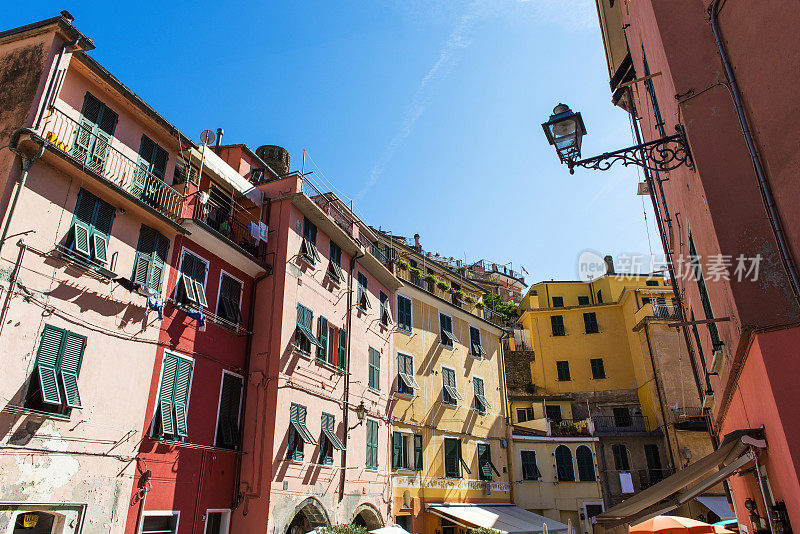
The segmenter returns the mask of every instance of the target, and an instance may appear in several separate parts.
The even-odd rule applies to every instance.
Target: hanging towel
[[[199,200],[200,204],[204,205],[208,202],[209,198],[209,193],[205,192],[201,192],[199,195]]]
[[[257,241],[260,239],[260,230],[259,226],[255,223],[254,222],[250,222],[248,226],[248,230],[250,235]]]
[[[259,224],[259,237],[262,241],[266,243],[267,241],[268,232],[268,228],[266,224],[265,223],[260,221],[258,224]]]
[[[187,311],[186,314],[187,316],[196,320],[199,327],[203,327],[205,324],[205,318],[203,312],[200,310],[193,310],[191,311]]]
[[[154,310],[158,312],[158,319],[163,321],[164,315],[164,301],[157,295],[151,295],[148,299],[148,305],[149,309]]]

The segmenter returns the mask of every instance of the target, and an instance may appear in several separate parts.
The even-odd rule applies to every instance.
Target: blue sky
[[[224,128],[227,143],[278,144],[290,150],[293,168],[300,168],[304,148],[310,156],[305,164],[355,202],[358,213],[369,223],[408,236],[420,232],[425,249],[472,261],[483,258],[528,269],[527,281],[575,278],[577,255],[586,248],[616,255],[660,250],[648,199],[649,243],[641,197],[635,196],[638,174],[635,168],[567,173],[546,141],[540,125],[560,100],[582,112],[588,133],[582,149],[585,157],[633,143],[627,114],[611,105],[607,71],[594,4],[591,0],[486,0],[480,1],[354,0],[335,2],[219,2],[55,3],[43,1],[4,14],[4,29],[57,15],[65,6],[75,17],[75,25],[96,42],[95,58],[195,141],[203,129]]]

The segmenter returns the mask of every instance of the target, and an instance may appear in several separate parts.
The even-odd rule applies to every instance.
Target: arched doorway
[[[300,503],[296,508],[294,517],[287,528],[286,534],[305,534],[321,526],[329,526],[330,522],[326,513],[322,505],[316,499],[309,497]]]
[[[380,528],[384,526],[384,522],[379,511],[372,505],[367,503],[363,503],[356,508],[352,524],[365,527],[368,531]]]

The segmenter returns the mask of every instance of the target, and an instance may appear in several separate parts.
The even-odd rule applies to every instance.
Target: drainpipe
[[[64,43],[54,64],[55,67],[50,77],[47,90],[44,97],[41,108],[38,113],[34,128],[38,130],[47,107],[47,104],[54,89],[56,89],[55,84],[63,56],[68,47],[77,47],[77,46],[83,38],[79,36],[76,40],[70,43]]]
[[[11,140],[8,146],[11,151],[19,156],[22,160],[22,174],[10,206],[4,227],[0,236],[0,251],[5,242],[13,215],[20,195],[26,184],[28,173],[34,162],[40,158],[43,154],[45,149],[46,143],[41,137],[32,130],[28,128],[21,128],[16,130],[12,133]],[[34,141],[39,145],[39,149],[37,153],[30,157],[19,150],[17,143],[22,133],[29,134]]]
[[[340,503],[344,498],[347,463],[347,448],[349,429],[348,425],[349,417],[349,396],[350,374],[350,366],[352,330],[352,317],[353,309],[352,296],[354,272],[356,261],[360,258],[366,255],[363,252],[353,255],[350,262],[350,275],[348,280],[347,301],[347,309],[348,309],[346,321],[347,329],[347,345],[345,369],[345,376],[343,412],[343,423],[345,431],[343,443],[344,449],[342,452],[342,461],[339,498]]]
[[[741,101],[741,94],[734,75],[725,47],[722,42],[719,29],[717,4],[720,0],[713,0],[708,9],[709,16],[712,30],[730,87],[740,125],[755,169],[758,185],[771,227],[776,240],[783,265],[787,272],[795,300],[800,306],[800,276],[797,271],[792,253],[786,240],[782,221],[775,205],[774,198],[752,135]]]
[[[10,300],[14,294],[19,273],[24,254],[27,248],[27,245],[23,243],[22,239],[20,239],[17,244],[20,248],[16,262],[10,278],[9,285],[5,300],[3,304],[2,311],[0,314],[0,335],[1,335],[10,304]]]
[[[248,329],[249,333],[246,340],[245,369],[245,377],[242,392],[242,401],[240,421],[244,423],[247,403],[247,388],[249,381],[250,366],[254,320],[256,295],[258,284],[270,274],[271,270],[263,273],[254,279],[251,291],[248,322]],[[232,510],[236,510],[241,503],[243,498],[240,494],[241,473],[243,454],[236,454],[236,463],[235,484],[233,489]]]
[[[506,384],[506,372],[504,359],[503,340],[505,335],[507,340],[511,335],[510,331],[504,330],[500,337],[500,352],[501,374],[501,381],[500,388],[503,410],[502,415],[506,422],[506,456],[509,485],[509,496],[511,504],[515,502],[515,488],[514,473],[512,465],[512,459],[513,453],[512,449],[513,437],[513,427],[509,411]]]

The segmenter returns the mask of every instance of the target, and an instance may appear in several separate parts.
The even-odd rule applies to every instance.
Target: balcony
[[[112,146],[114,142],[114,137],[98,135],[54,107],[46,117],[42,129],[42,135],[52,148],[89,174],[103,181],[171,220],[177,221],[180,217],[185,197],[147,169]]]
[[[623,435],[633,433],[648,433],[652,432],[648,428],[648,418],[643,415],[633,414],[626,417],[616,417],[612,415],[597,415],[591,416],[596,434],[617,435]]]
[[[670,407],[670,418],[676,429],[680,430],[699,431],[708,431],[708,421],[702,407],[677,407]]]
[[[209,199],[205,204],[196,203],[192,212],[192,220],[207,231],[213,231],[216,237],[222,239],[238,251],[247,255],[258,264],[262,266],[266,265],[266,244],[252,236],[249,230],[249,223],[258,221],[249,216],[244,210],[234,203],[228,206],[222,206]]]
[[[664,319],[675,320],[680,320],[680,310],[675,306],[665,304],[653,303],[652,306],[652,315],[658,318]]]
[[[593,432],[591,419],[586,419],[563,419],[557,420],[553,419],[549,419],[549,431],[548,435],[559,437],[574,437],[591,436]]]

